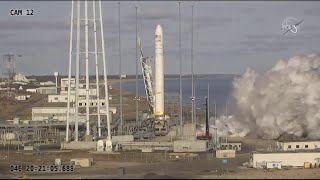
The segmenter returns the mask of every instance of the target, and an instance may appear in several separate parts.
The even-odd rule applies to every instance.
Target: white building
[[[48,95],[48,102],[63,102],[67,103],[68,101],[67,95],[63,95],[59,94],[61,95]],[[74,102],[75,101],[75,97],[76,96],[72,95],[70,97],[70,102]]]
[[[313,166],[318,165],[319,167],[320,157],[320,152],[269,152],[261,153],[255,152],[251,154],[250,163],[254,168],[261,168],[266,167],[267,163],[270,162],[277,162],[281,163],[281,166],[298,167],[303,167],[305,162],[309,163]]]
[[[17,95],[19,96],[15,96],[15,99],[20,101],[24,101],[28,99],[27,98],[26,95]]]
[[[61,78],[61,91],[66,91],[66,93],[68,89],[68,85],[69,83],[68,78]],[[71,80],[71,87],[74,88],[75,88],[75,78],[71,78],[70,82]]]
[[[51,81],[46,81],[48,82],[40,82],[40,85],[43,86],[51,86],[55,85],[55,83]]]
[[[54,86],[50,87],[40,87],[36,89],[38,93],[43,94],[57,94],[57,88]]]
[[[26,92],[36,93],[37,91],[38,90],[34,88],[32,89],[26,89]]]
[[[41,121],[45,120],[52,119],[60,121],[66,121],[67,107],[33,107],[32,110],[32,120],[35,121]],[[70,108],[70,114],[71,116],[70,121],[74,121],[73,115],[74,113],[74,109],[72,108]],[[85,116],[81,116],[80,114],[79,118],[79,122],[85,122]]]
[[[28,84],[29,82],[29,81],[24,75],[20,74],[16,74],[14,77],[14,81],[17,83]]]
[[[68,101],[67,95],[48,95],[48,102],[60,102],[67,103]],[[85,97],[79,97],[78,104],[79,102],[79,107],[85,107],[86,105],[86,101]],[[97,107],[98,103],[98,100],[96,99],[89,99],[89,106],[92,107]],[[104,106],[105,104],[105,99],[100,99],[100,106]],[[75,95],[71,95],[70,98],[70,102],[75,102]]]
[[[96,89],[89,89],[89,96],[96,96],[97,92]],[[79,89],[78,94],[79,92],[79,96],[86,96],[86,89]],[[68,93],[68,91],[63,91],[65,90],[59,92],[61,93],[59,94],[63,95],[67,95]],[[75,90],[71,90],[70,93],[71,94],[75,94]]]
[[[320,141],[306,141],[302,142],[277,142],[277,148],[284,151],[288,151],[305,150],[312,150],[319,149],[320,151]]]
[[[50,119],[55,120],[62,121],[66,121],[67,117],[67,107],[33,107],[32,110],[32,121],[41,121]],[[70,122],[73,122],[74,120],[74,110],[76,110],[72,107],[70,107]],[[86,118],[85,114],[80,114],[79,112],[79,122],[86,122]],[[116,108],[114,107],[109,107],[111,118],[113,113],[116,113]],[[101,108],[100,111],[101,115],[104,115],[106,112],[104,108]]]
[[[233,149],[231,150],[241,151],[241,143],[228,142],[226,143],[221,143],[220,145],[221,149],[225,150],[229,150]]]

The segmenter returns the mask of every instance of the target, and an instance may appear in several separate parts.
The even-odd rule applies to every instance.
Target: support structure
[[[120,123],[118,131],[119,131],[118,133],[122,134],[123,126],[123,110],[122,87],[122,68],[121,51],[121,37],[120,14],[120,0],[118,3],[118,35],[119,51],[119,82],[120,86],[119,91],[120,96],[119,100],[120,118]]]
[[[95,1],[92,1],[93,12],[93,16],[94,34],[94,47],[95,63],[96,79],[96,83],[97,95],[96,93],[97,102],[99,105],[98,107],[97,105],[97,109],[98,127],[98,137],[101,137],[101,123],[100,108],[100,95],[99,78],[99,68],[98,59],[98,55],[97,50],[98,52],[97,37],[97,31],[96,14],[96,8]]]
[[[106,144],[106,151],[112,151],[111,133],[110,124],[110,119],[109,102],[109,96],[107,82],[107,71],[106,62],[105,47],[103,26],[102,11],[101,0],[99,0],[100,21],[101,35],[101,39],[102,53],[103,57],[102,58],[103,64],[104,80],[105,96],[105,100],[106,114],[107,124],[108,134]]]
[[[112,151],[111,135],[110,130],[110,118],[107,77],[105,47],[103,28],[102,12],[101,1],[99,0],[99,5],[98,9],[99,17],[96,17],[96,1],[92,1],[92,11],[89,9],[87,0],[83,1],[75,1],[77,5],[76,9],[74,1],[72,1],[71,16],[70,38],[69,61],[68,84],[67,112],[66,133],[66,141],[70,141],[70,124],[75,124],[75,130],[74,141],[79,141],[80,137],[79,136],[79,117],[85,115],[86,131],[86,140],[91,141],[92,132],[91,129],[92,117],[97,115],[98,132],[98,136],[102,137],[101,126],[101,116],[103,115],[105,120],[107,121],[108,131],[106,144],[107,144],[106,151]],[[79,89],[84,87],[85,85],[85,94],[84,98],[86,99],[85,110],[85,114],[79,114]],[[90,78],[89,65],[92,63],[95,67],[95,71],[96,91],[90,91]],[[99,67],[103,67],[104,87],[104,97],[105,101],[101,104],[100,97],[101,96],[99,82]],[[85,64],[85,75],[85,83],[80,82],[80,74],[81,74],[80,67],[81,64]],[[93,111],[90,100],[96,98],[98,103],[96,113],[92,113]],[[71,96],[71,95],[75,94],[74,114],[70,114]],[[76,24],[76,40],[75,53],[72,45],[74,41],[73,36],[73,28]],[[71,78],[73,69],[75,69],[75,86],[72,82]],[[80,41],[82,33],[84,33],[84,42]],[[81,12],[84,11],[84,19],[81,19]],[[93,39],[89,39],[89,34],[93,33]],[[104,107],[105,113],[101,114],[101,108]],[[97,32],[100,31],[100,39],[97,38]],[[75,68],[71,67],[75,58]],[[99,27],[99,31],[97,28],[97,22],[100,22]],[[93,25],[93,29],[89,28],[91,22]],[[80,31],[82,26],[84,26],[84,32]],[[74,8],[76,11],[76,17],[74,17]],[[89,49],[94,49],[94,52],[89,52]],[[84,49],[85,51],[81,53],[80,49]],[[101,45],[97,45],[99,41],[101,41]],[[84,9],[81,6],[84,3]],[[93,56],[89,56],[89,54],[93,54]],[[94,94],[90,93],[92,92],[97,92]],[[84,23],[80,22],[84,20]]]
[[[194,67],[193,59],[194,61],[193,57],[194,59],[193,50],[193,11],[194,5],[192,5],[192,10],[191,27],[191,73],[192,89],[192,95],[191,99],[192,99],[191,103],[192,103],[191,111],[191,115],[192,123],[194,123],[194,115],[195,105],[194,101],[195,97],[194,90],[194,72],[193,65]]]
[[[136,88],[135,98],[136,100],[136,122],[140,121],[139,120],[139,102],[140,98],[137,96],[139,96],[138,93],[138,8],[139,7],[135,6],[136,23],[136,42],[135,40],[136,44],[136,78],[135,76],[136,80],[135,84]]]
[[[89,122],[90,118],[89,113],[90,115],[89,108],[89,51],[89,47],[88,30],[88,2],[89,1],[85,0],[85,35],[85,52],[86,76],[86,135],[89,136],[90,134],[90,124]]]
[[[181,1],[178,2],[179,6],[179,68],[180,74],[179,78],[180,82],[179,85],[180,83],[180,94],[179,92],[180,96],[180,124],[181,134],[183,129],[183,127],[182,129],[183,123],[183,117],[182,100],[182,96],[183,98],[182,91],[182,63],[181,46],[181,11],[180,9],[181,5]]]
[[[150,59],[148,57],[144,57],[142,49],[142,45],[139,37],[138,39],[138,43],[140,51],[141,57],[140,56],[142,70],[144,83],[145,87],[146,94],[149,106],[149,111],[151,116],[155,115],[154,114],[155,108],[155,96],[153,90],[154,85],[152,75],[152,71]],[[136,98],[138,98],[137,96]]]
[[[71,17],[70,24],[71,22],[70,31],[70,37],[69,54],[69,61],[68,78],[68,82],[72,81],[71,80],[72,61],[72,57],[73,33],[73,21],[74,1],[72,1],[71,13]],[[68,83],[68,92],[67,111],[66,128],[66,136],[65,141],[69,142],[69,138],[70,120],[70,95],[71,83]]]

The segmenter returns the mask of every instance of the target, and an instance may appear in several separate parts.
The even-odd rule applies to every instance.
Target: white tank
[[[58,72],[54,72],[54,76],[56,77],[60,74]]]
[[[1,140],[5,140],[3,141],[8,140],[6,141],[14,140],[16,137],[17,136],[13,133],[3,133],[5,134],[1,134]]]
[[[112,152],[113,151],[112,146],[112,141],[111,140],[107,140],[106,143],[106,149],[105,150],[109,152]]]
[[[98,140],[97,143],[97,151],[104,151],[104,146],[105,148],[104,141],[102,140]]]

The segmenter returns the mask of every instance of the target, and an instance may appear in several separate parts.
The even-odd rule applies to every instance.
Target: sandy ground
[[[222,165],[222,159],[213,158],[209,159],[204,156],[200,156],[200,159],[187,161],[187,160],[168,161],[156,162],[147,162],[141,161],[139,162],[130,160],[128,153],[125,160],[115,159],[109,160],[103,155],[90,154],[84,151],[77,151],[72,152],[55,153],[50,155],[40,156],[35,156],[35,158],[24,159],[28,157],[21,157],[22,159],[16,158],[12,154],[10,161],[4,159],[5,152],[0,152],[0,176],[8,176],[12,178],[18,178],[25,174],[25,172],[19,173],[13,173],[9,171],[9,166],[12,164],[20,164],[23,162],[30,165],[35,164],[45,164],[49,165],[53,162],[53,158],[58,157],[62,158],[62,162],[66,164],[72,157],[94,157],[96,163],[92,167],[84,168],[76,168],[74,172],[54,173],[53,172],[41,173],[34,172],[26,174],[28,178],[37,179],[92,179],[111,179],[115,178],[146,179],[155,179],[159,178],[164,179],[185,178],[202,179],[226,179],[230,178],[235,179],[249,178],[252,179],[256,178],[269,179],[303,179],[320,178],[320,169],[305,169],[273,170],[264,170],[241,167],[243,163],[249,160],[249,152],[243,152],[237,153],[236,158],[228,159],[228,165]],[[267,141],[250,139],[241,139],[249,145],[251,141],[253,144],[257,141],[261,141],[261,145],[268,146]],[[125,176],[118,176],[118,170],[121,166],[125,168]],[[38,161],[42,156],[43,161]],[[122,158],[125,154],[121,154]]]
[[[120,167],[125,167],[126,175],[122,176],[122,178],[149,178],[147,179],[162,178],[168,179],[175,178],[184,178],[207,179],[226,179],[230,178],[235,179],[239,179],[248,178],[253,179],[257,178],[261,179],[303,179],[320,178],[320,169],[301,169],[279,170],[265,170],[247,169],[243,169],[231,163],[228,167],[228,172],[226,171],[227,167],[225,167],[225,171],[221,172],[221,164],[215,160],[201,160],[203,161],[181,162],[162,163],[146,164],[140,163],[133,164],[128,162],[123,164],[115,162],[102,163],[98,163],[92,167],[78,169],[74,172],[58,173],[45,173],[39,174],[35,173],[27,175],[28,178],[37,179],[52,179],[50,178],[59,179],[79,179],[90,178],[90,179],[113,178],[120,178],[117,175],[117,169]],[[18,178],[22,174],[18,175],[10,174],[11,177]]]

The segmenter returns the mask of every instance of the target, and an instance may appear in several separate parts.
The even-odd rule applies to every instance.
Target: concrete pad
[[[89,153],[94,154],[122,154],[120,152],[108,151],[88,151]]]
[[[77,150],[81,150],[81,149],[83,150],[92,149],[96,150],[96,142],[90,141],[92,142],[65,142],[61,143],[61,149],[66,149]]]

